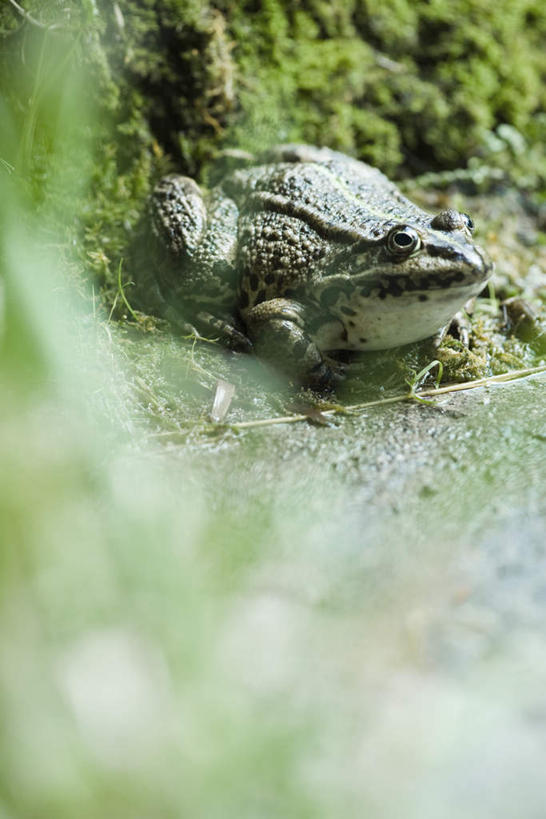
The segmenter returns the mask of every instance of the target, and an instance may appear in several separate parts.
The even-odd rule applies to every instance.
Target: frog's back
[[[281,146],[265,155],[266,162],[246,170],[236,172],[226,179],[223,186],[229,196],[236,200],[242,213],[259,210],[273,211],[302,220],[320,235],[329,238],[351,241],[377,238],[397,222],[410,220],[418,224],[427,224],[431,217],[402,195],[394,184],[378,170],[364,163],[327,149],[318,149],[311,146]]]

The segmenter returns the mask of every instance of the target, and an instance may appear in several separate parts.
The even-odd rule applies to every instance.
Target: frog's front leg
[[[306,330],[305,307],[298,302],[285,298],[275,298],[256,305],[246,312],[244,318],[248,333],[258,357],[270,363],[304,385],[320,390],[333,387],[336,379],[335,374],[325,361],[319,349]]]

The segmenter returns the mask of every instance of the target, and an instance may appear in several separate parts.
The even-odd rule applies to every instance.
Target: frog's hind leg
[[[256,353],[259,358],[267,361],[304,385],[320,390],[333,388],[337,376],[325,361],[320,351],[305,329],[305,308],[297,302],[284,298],[275,298],[252,307],[245,315],[245,323]]]
[[[199,186],[191,178],[172,174],[161,179],[154,189],[150,201],[150,213],[153,232],[160,243],[173,257],[187,257],[191,259],[196,252],[204,234],[207,222],[207,212]]]
[[[155,247],[153,266],[161,303],[161,314],[184,335],[192,335],[199,338],[217,339],[231,349],[249,351],[251,343],[236,325],[236,297],[234,255],[237,231],[237,209],[235,203],[217,190],[208,195],[206,203],[198,185],[190,178],[173,174],[162,178],[153,191],[150,202],[150,217]]]

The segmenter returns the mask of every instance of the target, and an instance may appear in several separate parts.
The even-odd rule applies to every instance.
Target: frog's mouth
[[[418,258],[410,258],[399,264],[374,265],[353,276],[352,283],[359,289],[362,296],[368,298],[376,295],[381,299],[413,294],[426,294],[438,292],[468,291],[479,292],[490,277],[493,271],[493,264],[479,248],[475,247],[454,263],[452,259]]]

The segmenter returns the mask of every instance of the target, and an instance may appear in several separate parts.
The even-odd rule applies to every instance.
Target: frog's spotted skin
[[[152,224],[162,249],[158,266],[158,281],[165,301],[192,317],[205,331],[212,329],[234,346],[245,347],[249,339],[259,356],[282,367],[287,373],[312,386],[326,385],[332,376],[322,354],[335,349],[364,350],[385,349],[432,336],[449,321],[466,300],[481,290],[493,267],[484,252],[472,242],[470,217],[448,209],[433,217],[405,198],[381,172],[342,154],[310,146],[290,145],[272,149],[258,166],[232,173],[205,200],[194,181],[173,175],[159,182],[152,198]]]

